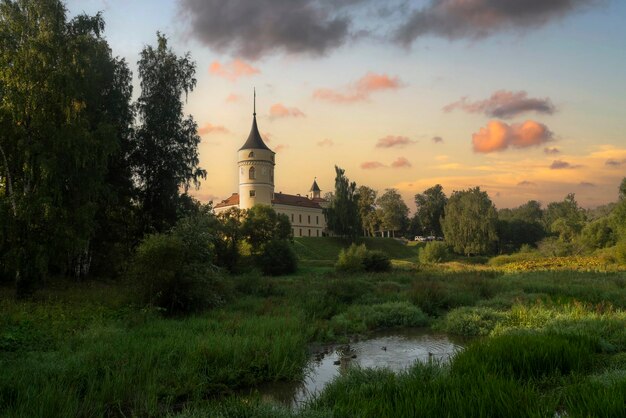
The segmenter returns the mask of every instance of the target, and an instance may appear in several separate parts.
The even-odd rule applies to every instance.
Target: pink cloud
[[[321,88],[314,91],[312,96],[316,99],[337,103],[351,103],[363,101],[367,101],[373,92],[388,90],[395,90],[403,86],[398,77],[391,77],[386,74],[378,74],[370,72],[352,84],[341,89],[335,89]]]
[[[274,149],[275,152],[278,153],[279,153],[283,151],[288,148],[289,148],[289,146],[284,144],[278,144]]]
[[[529,181],[525,180],[518,183],[517,186],[532,187],[536,186],[536,183]]]
[[[330,147],[334,145],[334,142],[330,139],[326,138],[326,139],[317,142],[317,145],[321,147],[326,147],[326,146]]]
[[[538,146],[551,140],[553,136],[552,132],[543,124],[530,120],[520,124],[513,124],[509,125],[499,121],[490,121],[486,128],[481,128],[478,133],[474,133],[472,137],[474,152],[487,153],[504,150],[510,147],[519,148],[525,148],[533,146]]]
[[[393,162],[392,161],[391,167],[396,168],[408,168],[412,166],[412,165],[407,159],[403,157],[399,157],[398,159]]]
[[[240,102],[241,100],[241,96],[233,93],[231,93],[225,100],[225,102],[229,103],[233,103]]]
[[[229,130],[224,127],[225,126],[219,125],[214,125],[210,123],[207,123],[198,129],[198,134],[201,136],[209,135],[210,134],[219,133],[224,134],[229,133]]]
[[[385,167],[385,165],[377,161],[370,161],[362,163],[360,167],[363,169],[376,169]]]
[[[273,119],[289,117],[305,117],[306,115],[299,109],[295,107],[291,107],[289,108],[280,103],[275,103],[277,104],[272,105],[270,109],[270,118]]]
[[[233,61],[223,64],[218,61],[213,61],[209,68],[209,73],[226,79],[233,82],[242,77],[251,76],[260,73],[260,70],[240,59],[234,59]]]
[[[403,136],[396,136],[388,135],[387,137],[381,138],[377,141],[376,147],[381,148],[404,147],[404,146],[416,143],[417,141],[412,140],[407,137]]]
[[[435,143],[442,143],[444,142],[443,138],[439,136],[436,136],[432,138],[432,141]]]

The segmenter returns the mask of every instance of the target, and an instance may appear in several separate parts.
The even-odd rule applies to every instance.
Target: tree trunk
[[[1,145],[0,146],[0,153],[2,154],[7,180],[7,188],[8,196],[11,202],[12,209],[14,217],[17,217],[17,209],[15,197],[13,192],[11,175],[6,155]]]

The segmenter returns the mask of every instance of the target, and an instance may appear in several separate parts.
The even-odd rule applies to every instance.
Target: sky
[[[315,176],[324,194],[334,188],[335,165],[344,168],[349,179],[383,193],[386,188],[397,188],[410,208],[414,209],[414,195],[440,183],[446,193],[478,186],[487,192],[498,208],[514,207],[533,199],[546,204],[574,192],[581,206],[593,207],[617,200],[618,185],[626,173],[626,2],[622,0],[327,0],[69,0],[67,6],[69,15],[102,13],[107,24],[105,34],[114,54],[126,59],[135,76],[135,96],[139,91],[136,67],[142,47],[156,44],[156,31],[164,32],[177,55],[189,52],[197,64],[197,86],[188,98],[184,111],[196,120],[201,138],[200,165],[207,170],[207,178],[194,194],[199,200],[219,202],[237,191],[236,152],[248,136],[252,122],[253,88],[257,91],[257,119],[263,138],[276,155],[276,192],[307,194]]]

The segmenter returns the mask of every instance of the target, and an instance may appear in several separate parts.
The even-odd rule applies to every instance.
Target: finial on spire
[[[254,86],[253,90],[254,91],[253,108],[253,116],[256,116],[256,90]]]

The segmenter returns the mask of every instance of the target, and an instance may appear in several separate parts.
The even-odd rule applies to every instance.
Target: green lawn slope
[[[335,237],[299,237],[294,239],[293,247],[300,260],[305,262],[310,261],[319,261],[334,262],[337,260],[340,250],[349,246],[351,242],[346,239]],[[408,245],[399,240],[391,238],[361,238],[356,241],[358,244],[364,243],[368,249],[381,251],[385,253],[392,259],[400,260],[417,259],[418,246],[414,245]]]

